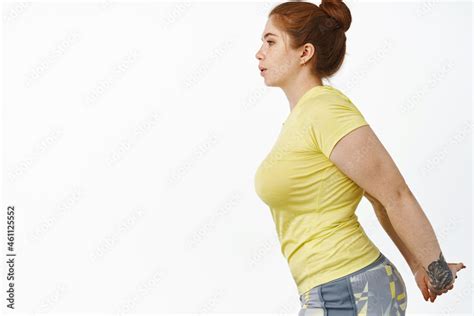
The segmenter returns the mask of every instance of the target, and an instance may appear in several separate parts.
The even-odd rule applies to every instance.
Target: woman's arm
[[[378,220],[385,231],[391,239],[395,244],[405,259],[411,270],[414,275],[419,265],[415,258],[398,235],[391,223],[387,213],[383,205],[377,200],[368,193],[366,191],[364,195],[369,201],[373,207]]]
[[[398,248],[404,257],[408,264],[415,278],[417,285],[420,289],[426,302],[429,298],[431,302],[435,301],[437,294],[433,293],[428,290],[428,278],[426,274],[419,274],[421,270],[420,262],[419,264],[413,255],[408,249],[396,232],[391,223],[385,209],[381,203],[369,194],[370,193],[365,192],[364,195],[369,200],[373,207],[377,217],[384,229]],[[447,289],[443,293],[447,293],[447,290],[452,289],[453,285]]]
[[[435,292],[440,292],[454,282],[454,277],[442,253],[434,231],[428,219],[403,178],[394,162],[369,125],[365,125],[353,130],[339,140],[330,154],[329,158],[339,169],[384,206],[388,217],[394,229],[409,251],[415,257],[415,261],[420,263],[429,277],[432,288]]]

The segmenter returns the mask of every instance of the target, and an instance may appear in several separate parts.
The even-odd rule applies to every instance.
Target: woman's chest
[[[307,205],[316,200],[315,197],[318,191],[318,184],[324,179],[326,174],[333,164],[318,150],[312,146],[307,133],[300,129],[283,128],[270,151],[260,164],[255,173],[255,189],[260,198],[267,204],[274,207],[283,206],[288,207],[292,205]]]

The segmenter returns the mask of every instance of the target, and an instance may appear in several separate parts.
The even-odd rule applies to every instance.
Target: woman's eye
[[[268,44],[273,43],[274,43],[274,41],[267,41],[267,43],[270,43]]]

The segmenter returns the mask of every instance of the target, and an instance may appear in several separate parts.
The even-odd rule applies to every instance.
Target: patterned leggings
[[[357,271],[332,281],[319,285],[300,295],[301,307],[298,316],[314,316],[318,315],[325,316],[358,316],[362,315],[371,316],[387,315],[404,316],[407,305],[407,294],[404,282],[399,272],[393,264],[381,253],[379,257],[372,263],[365,267]]]

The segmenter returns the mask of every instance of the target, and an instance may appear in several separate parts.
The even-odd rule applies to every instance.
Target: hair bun
[[[337,29],[339,25],[345,32],[349,29],[352,20],[350,11],[346,5],[342,0],[322,0],[319,8],[330,17],[334,19],[338,23]]]

